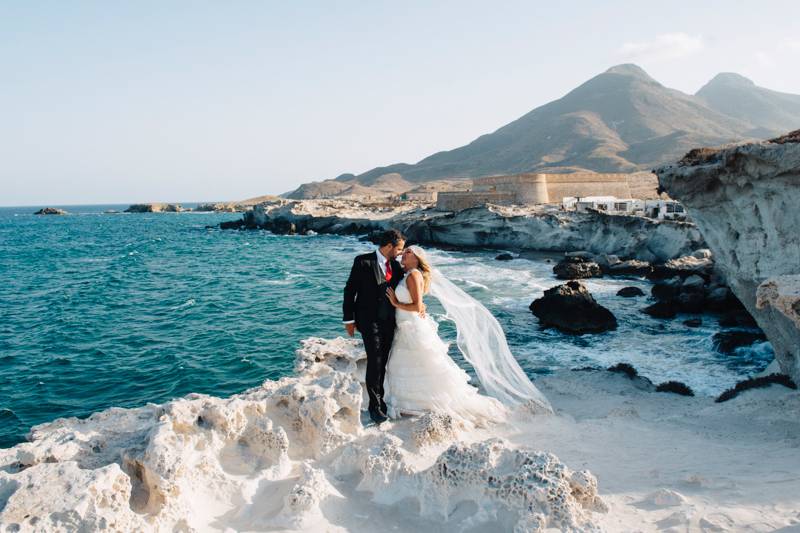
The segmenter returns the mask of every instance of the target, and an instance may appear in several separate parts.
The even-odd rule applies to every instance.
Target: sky
[[[588,1],[536,2],[407,1],[403,2],[298,1],[44,1],[0,2],[0,206],[236,200],[288,191],[303,183],[398,162],[413,163],[432,153],[461,146],[562,95],[615,64],[634,62],[665,85],[693,94],[718,72],[738,72],[764,87],[800,94],[800,3],[796,1]]]

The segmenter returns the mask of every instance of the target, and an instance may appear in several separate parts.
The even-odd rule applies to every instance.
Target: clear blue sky
[[[20,0],[0,3],[0,205],[23,205],[155,201],[231,200],[290,190],[300,183],[396,162],[414,162],[432,153],[462,145],[563,94],[590,77],[617,63],[635,62],[667,86],[693,93],[719,71],[737,71],[765,87],[800,94],[800,1],[582,2],[369,2],[37,1]]]

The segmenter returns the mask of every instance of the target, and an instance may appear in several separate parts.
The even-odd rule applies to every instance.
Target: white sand
[[[195,395],[158,406],[103,411],[86,420],[64,419],[33,428],[33,441],[0,452],[0,528],[19,526],[22,531],[85,530],[269,531],[280,530],[337,531],[487,531],[553,529],[625,531],[800,531],[800,393],[778,386],[749,392],[721,405],[706,397],[689,398],[651,391],[647,383],[604,371],[559,373],[536,382],[556,408],[556,416],[518,411],[513,424],[469,431],[458,430],[441,417],[409,418],[377,426],[360,427],[362,391],[357,379],[364,366],[360,349],[349,340],[309,341],[298,354],[298,377],[272,382],[226,399]]]

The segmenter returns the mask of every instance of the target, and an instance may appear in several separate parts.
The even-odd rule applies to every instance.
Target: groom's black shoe
[[[369,412],[371,420],[377,425],[379,425],[386,421],[388,418],[385,413],[378,408],[370,407]]]

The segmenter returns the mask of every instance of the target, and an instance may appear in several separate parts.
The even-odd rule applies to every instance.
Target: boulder
[[[681,292],[675,301],[679,312],[688,313],[701,313],[705,310],[706,302],[705,295],[701,292],[688,291],[690,292]]]
[[[554,287],[545,291],[543,296],[530,304],[530,309],[534,315],[538,317],[541,325],[545,327],[554,327],[560,331],[570,334],[599,333],[617,328],[617,321],[614,315],[606,308],[598,304],[583,284],[578,281],[570,281],[565,284]]]
[[[617,292],[617,296],[628,298],[633,297],[644,296],[645,294],[643,290],[637,287],[632,286],[630,287],[625,287],[621,289]]]
[[[760,341],[765,341],[766,337],[764,333],[760,331],[748,331],[735,330],[731,331],[724,331],[713,334],[712,341],[715,348],[718,352],[725,354],[733,354],[737,348],[748,346]]]
[[[509,261],[514,259],[513,255],[509,253],[503,253],[496,256],[495,259],[499,261]]]
[[[677,316],[678,310],[674,302],[672,301],[659,301],[641,310],[642,312],[655,318],[668,319],[673,318]]]
[[[573,279],[581,279],[602,276],[602,271],[599,265],[593,261],[580,256],[568,256],[554,266],[553,271],[558,279],[570,280]]]
[[[651,295],[656,299],[660,301],[670,301],[676,299],[680,293],[681,285],[680,278],[676,277],[664,281],[655,283],[651,289]]]
[[[698,275],[694,274],[684,279],[681,285],[682,290],[691,290],[693,289],[698,290],[702,290],[705,284],[705,279]]]
[[[610,264],[606,270],[608,274],[613,275],[646,276],[650,275],[653,269],[653,268],[649,262],[632,259]]]

